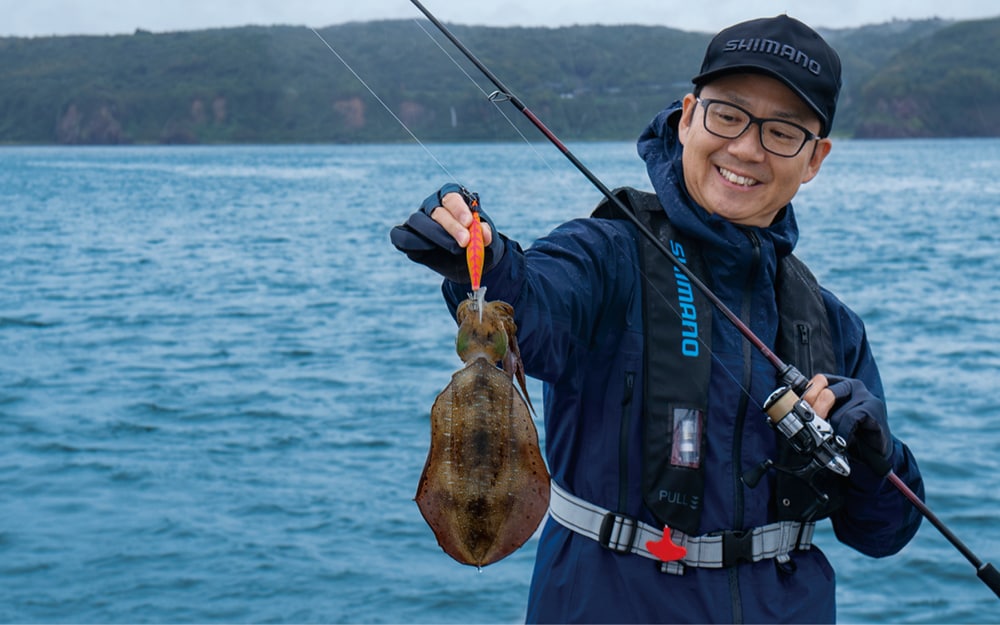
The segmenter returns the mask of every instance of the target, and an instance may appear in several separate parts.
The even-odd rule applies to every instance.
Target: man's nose
[[[758,162],[764,160],[766,153],[761,142],[761,127],[759,123],[751,123],[739,137],[730,140],[728,147],[730,153],[744,161]]]

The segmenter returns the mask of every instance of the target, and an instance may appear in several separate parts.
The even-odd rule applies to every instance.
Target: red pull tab
[[[670,535],[670,531],[669,527],[665,526],[662,540],[656,541],[647,541],[646,546],[647,550],[661,560],[665,562],[669,562],[679,560],[685,557],[687,552],[686,548],[673,543]]]

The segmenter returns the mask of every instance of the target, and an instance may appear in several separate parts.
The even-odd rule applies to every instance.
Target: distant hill
[[[859,95],[859,108],[865,113],[855,121],[854,134],[861,137],[963,137],[1000,136],[1000,18],[990,20],[957,23],[933,31],[903,47],[867,79]]]
[[[406,132],[309,28],[276,25],[155,34],[139,30],[132,35],[19,38],[0,38],[0,144],[390,142],[410,140]],[[454,32],[563,140],[633,139],[660,108],[686,93],[711,35],[650,26],[578,26],[558,28],[498,28],[452,25]],[[902,21],[854,29],[822,31],[844,59],[845,84],[834,132],[846,136],[1000,136],[997,94],[1000,89],[1000,19],[968,22]],[[396,20],[345,24],[322,29],[320,33],[421,141],[506,141],[518,136],[485,96],[494,89],[427,22]],[[500,107],[532,140],[539,136],[511,106]],[[475,86],[455,64],[475,79]]]

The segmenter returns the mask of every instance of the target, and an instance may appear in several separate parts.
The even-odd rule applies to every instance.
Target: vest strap
[[[662,529],[653,526],[629,516],[612,512],[573,495],[552,481],[549,514],[557,522],[571,531],[596,541],[604,547],[619,554],[631,553],[659,562],[661,571],[667,573],[682,574],[685,566],[704,568],[727,568],[743,562],[756,562],[771,558],[787,563],[793,550],[810,550],[815,526],[813,522],[782,521],[746,530],[717,532],[700,536],[690,536],[678,530],[671,529],[671,541],[687,550],[687,555],[678,562],[662,562],[646,548],[646,543],[662,539]]]

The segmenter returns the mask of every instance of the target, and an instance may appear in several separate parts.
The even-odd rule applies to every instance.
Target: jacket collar
[[[766,228],[751,227],[736,225],[723,218],[711,214],[694,202],[685,188],[681,157],[683,148],[677,136],[677,128],[681,113],[681,104],[678,100],[660,112],[638,139],[637,149],[647,166],[647,171],[655,191],[672,224],[685,235],[721,249],[745,248],[749,243],[748,231],[753,231],[764,246],[773,247],[775,255],[780,258],[792,252],[798,239],[798,229],[792,205],[788,204],[780,213],[776,221]]]

